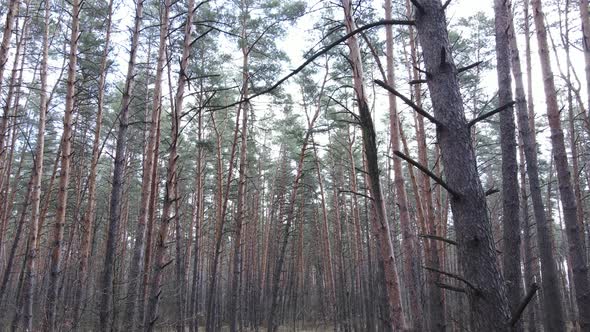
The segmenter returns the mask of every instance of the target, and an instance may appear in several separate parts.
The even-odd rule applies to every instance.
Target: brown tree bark
[[[236,213],[233,246],[233,260],[232,275],[229,305],[228,307],[230,323],[230,331],[234,332],[238,330],[237,322],[238,318],[238,311],[241,309],[239,305],[239,293],[241,269],[241,265],[242,229],[246,219],[245,207],[246,193],[246,175],[247,165],[248,133],[248,118],[250,110],[250,106],[249,102],[245,102],[242,106],[242,114],[239,163],[238,170],[237,209]],[[242,77],[241,98],[248,98],[249,92],[250,79],[249,56],[253,46],[248,45],[248,35],[246,30],[248,22],[249,9],[247,3],[243,1],[240,4],[240,9],[243,14],[240,38],[242,45],[241,49],[243,58],[242,67]]]
[[[24,285],[23,289],[24,298],[23,303],[24,329],[29,330],[33,330],[33,316],[34,296],[37,280],[37,270],[38,234],[40,222],[40,216],[41,184],[43,169],[46,118],[47,114],[47,75],[49,40],[49,19],[50,11],[49,0],[44,5],[44,24],[43,45],[40,76],[41,83],[39,119],[37,137],[37,144],[35,156],[35,165],[33,175],[34,181],[31,202],[31,224],[29,230],[29,245],[26,259],[27,263],[24,278]]]
[[[359,118],[363,136],[363,144],[367,161],[368,177],[370,181],[369,185],[375,217],[373,221],[373,226],[380,253],[380,260],[383,265],[385,274],[385,287],[387,294],[387,304],[385,322],[389,329],[404,329],[406,325],[404,318],[399,287],[399,281],[396,268],[388,221],[379,178],[378,156],[375,131],[368,104],[364,84],[364,75],[360,50],[356,36],[352,36],[346,41],[350,52],[350,62],[352,67],[354,88],[359,110]],[[356,27],[352,15],[352,6],[350,0],[342,0],[344,10],[345,24],[347,33],[352,32]]]
[[[152,331],[158,318],[158,307],[161,291],[161,286],[163,275],[163,270],[169,263],[165,262],[165,256],[167,247],[166,243],[170,221],[174,218],[179,218],[177,209],[173,211],[175,203],[180,199],[177,195],[177,178],[178,144],[180,119],[183,109],[184,93],[188,78],[187,70],[190,53],[192,22],[194,11],[194,0],[189,0],[187,8],[187,14],[185,26],[181,60],[177,88],[172,109],[171,124],[171,140],[169,151],[164,203],[159,231],[157,235],[156,242],[155,260],[153,269],[150,295],[145,319],[144,326],[147,331]],[[168,13],[170,5],[169,0],[165,2],[163,25],[168,25]],[[181,329],[184,330],[184,323],[181,321]],[[183,307],[176,310],[182,311]]]
[[[2,41],[0,44],[0,88],[2,88],[2,84],[4,76],[5,67],[8,60],[10,44],[11,37],[12,37],[15,20],[18,14],[20,0],[10,0],[7,5],[6,21],[5,22],[3,32]],[[0,136],[0,148],[3,144],[3,136]],[[0,157],[4,157],[2,154]]]
[[[394,182],[397,206],[399,210],[399,216],[402,235],[403,255],[403,274],[408,292],[410,307],[407,315],[412,323],[412,328],[419,331],[423,329],[423,314],[421,304],[420,274],[420,255],[418,254],[416,243],[416,236],[412,227],[409,207],[402,168],[402,161],[398,158],[393,159]],[[390,139],[391,149],[394,151],[400,151],[400,126],[397,108],[396,98],[393,94],[389,93],[389,107]],[[393,47],[393,28],[390,24],[385,27],[386,33],[386,63],[387,83],[393,87],[395,82]],[[392,0],[385,0],[384,8],[386,21],[392,19]]]
[[[459,259],[464,279],[469,282],[466,289],[470,307],[471,330],[490,330],[500,331],[508,329],[509,311],[503,279],[499,271],[485,195],[479,177],[474,149],[471,141],[470,128],[465,117],[463,101],[460,93],[457,75],[458,71],[454,64],[449,44],[445,13],[440,0],[422,0],[416,9],[415,20],[422,47],[428,86],[431,96],[435,118],[440,124],[437,128],[437,136],[442,155],[446,183],[455,191],[450,200],[457,236]]]
[[[537,34],[537,42],[539,46],[539,53],[544,84],[544,88],[546,99],[548,120],[551,131],[551,140],[558,180],[560,196],[563,209],[563,214],[568,242],[568,247],[571,258],[577,305],[579,313],[580,326],[582,330],[590,329],[590,283],[588,279],[588,268],[586,256],[584,250],[584,240],[577,219],[577,204],[572,186],[563,133],[557,100],[557,92],[554,81],[549,55],[549,50],[542,6],[540,0],[532,0],[533,17]]]
[[[60,162],[61,166],[59,182],[59,189],[57,197],[57,204],[56,219],[54,223],[53,242],[51,248],[52,252],[51,267],[47,296],[47,300],[45,309],[47,318],[46,326],[50,329],[55,329],[58,298],[58,283],[62,258],[62,244],[66,219],[66,213],[68,198],[68,188],[70,177],[70,166],[72,158],[72,141],[73,117],[75,110],[75,89],[77,62],[77,50],[79,34],[79,23],[81,6],[79,0],[73,0],[71,4],[72,11],[71,30],[70,38],[67,75],[67,80],[63,134],[61,144],[61,153]]]

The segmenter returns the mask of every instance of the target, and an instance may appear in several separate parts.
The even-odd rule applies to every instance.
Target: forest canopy
[[[590,9],[587,0],[448,0],[320,1],[298,0],[0,0],[0,326],[15,331],[251,331],[578,331],[590,331],[590,200]]]

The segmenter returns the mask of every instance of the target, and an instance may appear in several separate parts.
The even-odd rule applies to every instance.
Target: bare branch
[[[227,109],[245,102],[247,102],[261,95],[269,93],[276,89],[279,86],[290,78],[302,71],[305,67],[330,50],[353,36],[364,31],[375,27],[387,25],[413,25],[416,23],[412,20],[380,20],[375,22],[364,25],[337,39],[333,42],[323,48],[319,51],[312,55],[304,62],[290,73],[279,80],[269,87],[249,96],[250,97],[243,98],[233,103],[218,108],[215,110]]]
[[[479,61],[477,62],[467,66],[458,68],[458,73],[461,73],[465,71],[469,70],[478,66],[482,64],[483,62],[484,61]]]
[[[478,122],[482,121],[502,111],[512,107],[515,103],[516,102],[512,101],[494,110],[484,114],[472,120],[468,123],[468,128],[472,127],[474,125]]]
[[[440,288],[449,290],[462,293],[466,293],[466,290],[463,288],[450,285],[441,282],[437,282],[434,284]]]
[[[448,0],[443,4],[442,9],[445,10],[446,10],[446,9],[450,3],[451,1],[452,0]]]
[[[392,87],[380,80],[374,80],[375,83],[388,91],[403,100],[407,105],[411,107],[419,114],[423,116],[438,126],[442,126],[442,124],[438,121],[431,115],[422,108],[417,105],[411,100],[400,93]]]
[[[408,83],[411,85],[420,84],[427,83],[427,80],[423,79],[415,79],[417,80],[412,80]]]
[[[521,303],[515,311],[512,316],[512,317],[509,322],[509,326],[512,327],[516,324],[522,315],[523,312],[527,305],[528,305],[539,288],[539,286],[535,283],[533,283]]]
[[[456,241],[442,237],[434,235],[424,234],[420,234],[417,236],[424,238],[435,240],[437,240],[453,245],[457,246],[459,244]]]
[[[349,193],[360,196],[366,198],[370,200],[373,200],[373,198],[367,195],[357,192],[346,190],[340,190],[337,192],[342,193]]]
[[[398,151],[394,151],[394,154],[400,158],[406,161],[416,167],[424,173],[430,177],[436,182],[444,188],[451,194],[456,198],[460,197],[459,193],[454,190],[447,185],[444,181],[418,162]]]
[[[475,286],[465,279],[459,275],[444,271],[429,267],[425,266],[423,266],[423,268],[429,271],[441,274],[460,281],[464,283],[472,289],[477,292],[479,292],[479,291]]]

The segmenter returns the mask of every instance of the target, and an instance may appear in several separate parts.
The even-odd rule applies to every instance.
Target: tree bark
[[[502,263],[510,311],[514,312],[519,307],[523,294],[521,283],[522,277],[520,261],[520,234],[518,172],[518,166],[516,156],[516,146],[514,112],[513,106],[500,113],[500,139],[502,154],[502,203],[503,247]],[[498,94],[498,108],[512,102],[512,84],[511,77],[509,36],[510,32],[510,8],[508,8],[508,1],[502,0],[494,0],[495,19],[497,76],[499,89]],[[513,329],[518,331],[523,329],[522,320],[518,320]]]
[[[363,144],[367,161],[369,185],[375,217],[372,222],[380,252],[380,260],[383,265],[385,273],[385,287],[387,294],[387,304],[385,322],[390,330],[400,330],[405,328],[406,324],[404,318],[398,277],[388,221],[379,178],[378,157],[376,142],[376,135],[368,104],[363,81],[364,75],[360,50],[356,36],[352,36],[347,41],[352,69],[354,90],[358,105],[360,122],[363,135]],[[347,33],[352,32],[356,27],[352,15],[352,6],[350,0],[342,0],[344,10],[345,24]]]
[[[421,0],[421,8],[417,8],[415,16],[416,26],[421,42],[428,84],[436,120],[442,124],[437,129],[437,136],[442,154],[446,183],[459,194],[451,196],[451,204],[457,236],[459,260],[463,273],[463,278],[473,286],[466,288],[470,309],[471,329],[480,331],[500,331],[508,329],[509,311],[504,283],[498,267],[490,220],[488,215],[485,194],[480,181],[474,151],[471,140],[470,129],[465,118],[463,101],[460,93],[457,75],[458,71],[454,64],[449,44],[444,10],[439,0]]]
[[[75,290],[73,306],[74,310],[73,316],[74,322],[74,327],[78,324],[81,318],[82,300],[85,296],[88,285],[89,266],[88,267],[91,250],[92,237],[94,233],[94,221],[96,214],[96,182],[98,171],[98,165],[100,154],[100,139],[102,124],[102,118],[104,107],[104,97],[105,93],[108,59],[110,44],[112,18],[113,0],[110,0],[108,6],[107,28],[100,67],[100,75],[98,85],[98,94],[96,119],[94,136],[88,183],[88,204],[82,220],[82,237],[80,249],[79,275],[75,282],[74,289]]]
[[[584,240],[577,219],[577,208],[575,196],[572,186],[563,133],[557,100],[557,94],[550,62],[546,28],[544,22],[544,15],[540,0],[532,0],[533,17],[535,25],[538,45],[546,99],[548,120],[551,133],[551,140],[558,180],[560,196],[563,209],[563,214],[568,242],[568,247],[571,258],[577,305],[579,312],[580,326],[582,330],[590,330],[590,283],[588,279],[588,267],[584,247]]]
[[[75,109],[74,103],[77,62],[77,51],[79,32],[79,23],[81,6],[79,0],[73,0],[71,4],[72,12],[71,29],[69,49],[66,89],[65,108],[61,146],[59,189],[57,197],[57,203],[56,218],[54,223],[53,242],[51,246],[52,255],[51,260],[51,268],[47,296],[47,300],[45,309],[47,318],[46,326],[50,329],[55,329],[58,298],[58,281],[61,273],[60,272],[62,256],[62,244],[66,219],[66,211],[68,199],[68,188],[71,172],[70,167],[72,156],[73,117]]]
[[[110,322],[112,311],[112,287],[114,275],[115,257],[117,248],[118,232],[121,214],[120,206],[124,179],[127,143],[128,120],[129,112],[135,81],[135,66],[139,42],[143,5],[143,0],[139,0],[136,4],[136,9],[134,21],[134,26],[132,34],[126,80],[121,103],[121,109],[119,115],[119,130],[117,138],[110,203],[109,224],[107,234],[107,241],[105,254],[104,267],[101,283],[100,302],[100,314],[99,329],[105,331],[110,328]],[[125,321],[129,323],[130,317],[127,316]]]
[[[396,200],[399,211],[400,224],[402,234],[403,256],[403,273],[406,287],[408,287],[408,294],[410,305],[408,316],[412,324],[413,329],[419,331],[423,329],[422,319],[423,315],[421,304],[420,273],[420,255],[418,254],[416,243],[416,236],[412,227],[409,207],[402,168],[402,161],[398,158],[393,159],[394,181],[396,196]],[[392,93],[388,93],[389,101],[390,142],[392,151],[400,151],[400,123],[397,108],[396,98]],[[386,33],[386,69],[387,83],[391,86],[395,85],[393,37],[393,28],[390,24],[385,27]],[[392,0],[385,0],[385,19],[388,20],[392,19]]]
[[[156,244],[155,259],[152,276],[150,296],[144,326],[147,331],[153,331],[155,323],[158,318],[158,307],[164,268],[169,264],[165,260],[165,256],[167,247],[166,242],[170,221],[174,218],[179,218],[177,208],[172,216],[173,207],[179,198],[177,195],[177,166],[178,154],[177,150],[178,146],[180,118],[183,110],[184,92],[188,77],[187,71],[190,52],[192,21],[194,10],[194,0],[189,0],[187,8],[187,16],[185,24],[184,36],[181,61],[177,89],[174,99],[174,104],[172,108],[171,125],[171,143],[170,143],[164,203],[159,232],[156,239]],[[170,1],[166,0],[162,22],[163,25],[168,25],[168,14],[170,7]],[[177,310],[182,310],[182,308],[177,308]]]

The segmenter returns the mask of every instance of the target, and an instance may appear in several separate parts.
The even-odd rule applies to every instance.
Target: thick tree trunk
[[[462,97],[460,93],[456,67],[453,62],[449,44],[444,10],[439,0],[421,0],[421,8],[416,8],[416,26],[421,42],[426,70],[428,74],[427,82],[431,95],[435,118],[441,124],[437,129],[437,135],[442,154],[446,182],[458,194],[451,196],[451,204],[457,236],[459,259],[464,278],[469,282],[466,289],[470,307],[471,329],[481,331],[499,331],[508,329],[509,311],[503,279],[499,271],[485,195],[479,177],[474,149],[471,143],[470,128],[465,117]]]
[[[576,297],[576,301],[579,313],[580,326],[582,330],[590,330],[590,283],[588,279],[588,267],[585,253],[583,236],[577,221],[577,208],[575,196],[572,186],[563,133],[557,100],[557,94],[550,62],[546,27],[545,29],[544,16],[540,0],[532,0],[533,17],[537,33],[537,39],[546,99],[548,120],[551,131],[551,139],[558,180],[560,196],[563,209],[563,214],[572,266]]]
[[[520,253],[520,234],[518,172],[518,166],[516,156],[516,147],[514,109],[510,107],[500,113],[500,138],[502,154],[502,194],[503,250],[502,260],[510,311],[515,312],[522,300],[523,293],[521,285],[522,279]],[[499,107],[513,101],[512,92],[510,58],[510,48],[509,44],[511,15],[507,0],[494,0],[497,74],[499,90],[498,95]],[[515,330],[523,330],[521,321],[515,325]]]

